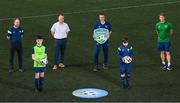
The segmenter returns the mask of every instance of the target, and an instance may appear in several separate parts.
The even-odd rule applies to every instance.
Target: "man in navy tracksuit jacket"
[[[15,20],[14,18],[14,24],[7,32],[7,38],[10,42],[10,52],[9,63],[10,65],[9,72],[14,72],[14,56],[15,52],[17,52],[19,64],[19,71],[22,72],[24,71],[23,66],[23,62],[22,55],[23,51],[21,39],[22,38],[24,34],[24,30],[20,27],[20,21],[17,17]]]

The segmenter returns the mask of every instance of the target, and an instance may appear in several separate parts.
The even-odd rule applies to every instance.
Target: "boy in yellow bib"
[[[42,45],[43,41],[43,37],[39,35],[38,35],[36,39],[36,43],[38,43],[33,47],[32,52],[32,58],[34,62],[34,66],[32,67],[34,67],[35,75],[35,90],[39,92],[41,92],[43,90],[44,74],[45,69],[47,62],[47,51],[46,47]]]

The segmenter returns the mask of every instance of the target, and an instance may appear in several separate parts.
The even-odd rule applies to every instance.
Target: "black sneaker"
[[[126,88],[126,85],[124,84],[123,83],[121,87],[124,89]]]
[[[41,92],[43,91],[43,88],[39,88],[38,91]]]
[[[160,69],[166,69],[167,66],[164,64],[163,63],[160,67]]]
[[[169,71],[173,70],[171,66],[167,66],[166,70],[167,69]]]
[[[96,71],[94,72],[99,71],[99,69],[98,65],[95,65],[93,71]]]
[[[104,64],[103,65],[103,69],[108,69],[108,66]]]
[[[12,68],[11,70],[10,68],[9,73],[11,73],[15,72]]]
[[[34,92],[35,90],[35,93],[37,93],[39,92],[39,90],[35,88]]]
[[[127,84],[126,87],[128,89],[132,88],[131,87],[130,84]]]

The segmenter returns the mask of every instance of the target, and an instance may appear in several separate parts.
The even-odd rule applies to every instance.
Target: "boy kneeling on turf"
[[[32,67],[34,67],[35,75],[35,90],[41,92],[43,90],[44,74],[45,69],[47,62],[47,51],[46,47],[42,45],[43,41],[43,37],[39,35],[38,35],[36,39],[36,45],[33,47],[32,52],[32,58],[34,62],[34,66]]]
[[[119,46],[118,51],[118,56],[120,60],[120,70],[121,76],[122,86],[123,88],[127,88],[130,87],[129,81],[130,81],[131,72],[132,64],[132,60],[133,52],[132,47],[128,42],[128,38],[123,38],[122,40],[122,44],[123,45]]]

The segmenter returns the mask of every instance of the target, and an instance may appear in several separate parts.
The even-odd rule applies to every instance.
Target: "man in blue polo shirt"
[[[98,71],[99,69],[99,65],[98,58],[100,53],[101,47],[103,48],[104,56],[104,57],[103,69],[108,69],[108,54],[109,44],[108,39],[106,42],[101,44],[96,41],[95,49],[94,60],[95,67],[94,67],[93,71]],[[105,20],[105,16],[104,14],[100,14],[99,17],[99,21],[97,21],[94,27],[94,30],[101,29],[99,28],[107,29],[109,31],[107,35],[106,36],[110,37],[112,32],[111,24]]]
[[[12,72],[14,72],[14,56],[15,52],[17,52],[19,64],[19,71],[22,72],[24,71],[23,67],[23,63],[21,62],[23,62],[22,57],[23,50],[22,47],[21,38],[22,38],[24,34],[24,30],[20,27],[20,22],[19,18],[14,19],[14,23],[13,21],[14,25],[7,31],[7,38],[10,42],[10,55],[9,62],[10,66],[9,70],[10,74]]]

